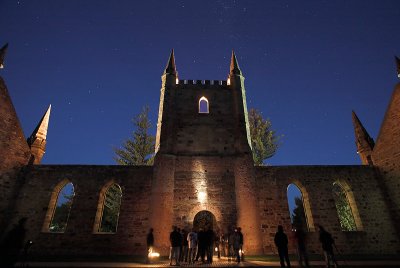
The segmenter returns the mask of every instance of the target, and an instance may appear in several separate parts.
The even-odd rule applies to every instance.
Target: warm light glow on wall
[[[179,78],[176,78],[176,84],[179,84]]]
[[[230,78],[228,78],[227,81],[227,85],[230,85]]]
[[[206,176],[205,169],[201,160],[197,160],[192,163],[192,170],[196,172],[199,176],[194,177],[196,178],[192,178],[192,183],[196,193],[197,199],[198,202],[203,205],[207,203],[208,202],[207,185],[207,180]]]
[[[207,193],[202,191],[199,191],[197,195],[198,201],[201,203],[205,203],[207,200]]]

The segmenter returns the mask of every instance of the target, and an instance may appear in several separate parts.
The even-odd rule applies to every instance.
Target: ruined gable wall
[[[374,149],[372,155],[374,165],[379,168],[388,196],[388,201],[390,205],[394,221],[399,222],[400,220],[400,84],[398,84],[394,91],[383,121],[379,135]],[[397,225],[398,236],[400,237],[400,226]]]
[[[24,177],[25,183],[20,193],[16,213],[12,221],[16,222],[22,217],[28,217],[27,225],[28,231],[26,238],[35,241],[30,251],[32,255],[118,255],[131,255],[146,254],[146,236],[149,226],[148,222],[150,198],[150,190],[152,175],[152,167],[116,166],[77,166],[43,165],[41,166],[33,166],[27,170]],[[70,180],[74,185],[75,193],[68,223],[65,233],[43,233],[42,228],[52,192],[55,186],[64,179]],[[93,233],[94,222],[96,214],[100,192],[103,186],[113,180],[122,187],[122,197],[117,234],[103,234]]]
[[[345,254],[398,254],[400,250],[400,244],[395,235],[395,230],[387,207],[375,173],[374,168],[363,166],[283,166],[279,167],[257,167],[257,183],[264,248],[264,253],[277,253],[273,240],[278,224],[282,224],[288,236],[292,237],[290,251],[295,252],[293,237],[291,231],[290,219],[287,196],[287,188],[289,184],[294,182],[298,185],[302,185],[308,194],[309,203],[315,230],[308,233],[309,238],[308,246],[311,253],[323,253],[318,239],[319,237],[317,225],[320,224],[333,234],[338,248]],[[361,231],[351,232],[342,232],[332,193],[332,183],[338,180],[347,183],[351,188],[363,227]]]
[[[25,138],[16,113],[6,86],[2,78],[0,76],[0,216],[0,236],[1,234],[1,230],[6,227],[7,223],[4,219],[7,219],[13,209],[16,195],[19,187],[18,180],[18,175],[20,167],[28,163],[30,155],[30,150]]]

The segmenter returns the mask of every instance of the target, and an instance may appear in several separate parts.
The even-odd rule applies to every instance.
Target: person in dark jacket
[[[198,250],[196,258],[196,262],[200,256],[202,263],[205,263],[206,238],[205,236],[206,236],[205,232],[203,229],[200,229],[199,233],[198,231]]]
[[[238,229],[239,239],[240,247],[239,252],[241,259],[241,261],[244,261],[244,257],[243,246],[244,240],[243,233],[241,231],[241,227],[236,228]]]
[[[19,220],[18,225],[15,225],[13,229],[8,232],[3,239],[0,244],[0,257],[1,267],[7,268],[10,267],[14,267],[20,257],[21,251],[23,249],[25,242],[24,244],[26,232],[25,224],[26,225],[27,218],[24,217]]]
[[[331,261],[333,265],[334,263],[334,267],[339,267],[339,266],[334,256],[333,247],[334,243],[334,239],[333,239],[331,234],[324,229],[320,224],[319,227],[319,239],[321,243],[325,258],[326,264],[326,266],[330,268],[331,266]]]
[[[310,267],[309,265],[307,252],[306,247],[306,234],[303,230],[301,226],[300,226],[294,229],[294,234],[297,246],[298,254],[298,259],[300,267]],[[304,264],[303,266],[303,262],[304,260]]]
[[[206,242],[205,245],[205,249],[207,257],[207,263],[211,264],[213,261],[213,254],[214,236],[215,236],[214,231],[210,228],[209,227],[205,233]]]
[[[172,263],[173,259],[175,259],[175,265],[180,265],[179,262],[180,248],[182,244],[181,234],[178,232],[178,228],[175,226],[174,225],[173,230],[170,234],[171,252],[170,266]]]
[[[188,260],[188,244],[187,237],[188,233],[185,228],[181,230],[182,242],[182,247],[180,257],[180,261],[183,262],[187,262]]]
[[[147,247],[147,261],[149,264],[149,254],[153,251],[154,241],[153,228],[150,228],[149,233],[148,232],[146,241]]]
[[[280,260],[280,263],[281,267],[285,267],[285,265],[284,261],[286,261],[287,267],[291,267],[289,258],[288,253],[288,240],[287,236],[284,232],[283,230],[283,226],[280,225],[279,224],[277,233],[275,235],[274,241],[277,248],[278,248],[278,252]]]
[[[240,263],[241,259],[240,252],[240,236],[238,232],[238,231],[237,227],[234,232],[232,237],[233,241],[232,240],[233,244],[234,255],[236,256],[237,262],[238,263]]]

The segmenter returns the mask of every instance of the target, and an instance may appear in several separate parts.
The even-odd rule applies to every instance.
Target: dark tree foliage
[[[49,229],[51,232],[64,232],[66,228],[73,200],[74,194],[74,192],[69,193],[66,191],[68,186],[72,188],[72,185],[68,184],[60,191],[57,201],[57,205],[54,212],[52,220],[50,224]]]
[[[103,206],[103,210],[101,224],[99,230],[101,232],[116,232],[118,223],[120,207],[121,203],[122,193],[121,188],[116,184],[112,184],[108,189],[106,193]]]
[[[343,231],[356,231],[356,226],[355,222],[351,208],[347,199],[347,197],[343,189],[338,183],[334,183],[333,188],[333,194],[337,211],[340,222],[341,227]]]
[[[154,158],[153,159],[154,149],[155,137],[149,133],[151,127],[151,123],[148,116],[149,109],[148,106],[145,106],[140,114],[138,115],[132,120],[135,126],[135,129],[132,134],[132,137],[126,140],[120,149],[114,149],[116,155],[115,160],[118,164],[123,165],[152,165]]]
[[[249,112],[249,125],[252,145],[253,157],[255,165],[263,165],[263,161],[268,158],[272,157],[276,152],[277,148],[279,147],[279,143],[280,137],[278,137],[272,127],[271,123],[269,119],[264,119],[260,111],[252,108]]]
[[[307,225],[303,202],[301,198],[299,197],[295,197],[295,203],[296,207],[293,210],[291,217],[293,226],[299,229],[301,228],[303,230],[307,230]]]

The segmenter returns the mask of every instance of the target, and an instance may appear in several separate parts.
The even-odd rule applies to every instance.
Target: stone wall
[[[23,178],[24,184],[20,192],[13,222],[17,222],[22,217],[28,217],[27,225],[28,231],[26,238],[35,241],[30,252],[35,255],[144,255],[146,251],[146,236],[149,224],[150,189],[152,176],[152,167],[114,166],[93,166],[43,165],[27,167]],[[42,229],[53,190],[59,183],[66,179],[74,184],[75,193],[66,231],[62,233],[50,233]],[[121,186],[122,192],[122,198],[117,232],[113,234],[94,233],[93,229],[99,198],[99,194],[103,187],[112,180]]]
[[[283,225],[286,233],[293,238],[291,230],[290,218],[287,197],[287,188],[290,183],[295,183],[302,191],[306,215],[309,229],[308,236],[308,246],[311,253],[322,253],[318,238],[318,224],[324,226],[326,230],[332,233],[339,249],[346,254],[400,254],[400,243],[396,236],[396,232],[381,188],[375,168],[364,166],[284,166],[280,167],[257,167],[257,181],[262,233],[265,253],[276,253],[273,238],[278,225]],[[350,201],[358,230],[353,232],[343,232],[341,228],[332,193],[332,186],[335,181],[347,186],[346,193],[354,198]],[[294,243],[292,239],[290,251],[294,252]]]
[[[211,211],[216,218],[219,230],[223,231],[230,227],[235,225],[237,217],[236,212],[236,202],[234,172],[232,168],[232,158],[206,157],[181,157],[177,158],[175,170],[174,189],[174,224],[182,228],[187,227],[191,228],[196,214],[203,210]]]
[[[18,177],[20,167],[28,163],[30,155],[30,150],[25,138],[15,110],[3,79],[0,76],[0,216],[0,238],[1,236],[1,231],[6,227],[7,223],[4,219],[8,219],[13,211],[19,186]]]
[[[374,165],[378,167],[382,176],[382,181],[388,196],[387,199],[388,204],[391,208],[391,212],[393,216],[393,222],[400,222],[400,84],[398,84],[395,89],[385,115],[377,141],[372,154],[373,161]],[[400,239],[400,225],[396,224],[398,236]]]
[[[175,123],[174,127],[176,135],[175,150],[177,154],[190,154],[195,155],[199,154],[206,155],[214,155],[218,154],[223,155],[234,153],[235,147],[233,146],[234,142],[235,123],[234,116],[234,101],[232,91],[229,87],[220,85],[177,85],[173,88],[175,97],[174,110]],[[207,98],[209,105],[209,113],[199,113],[199,101],[201,97]]]

